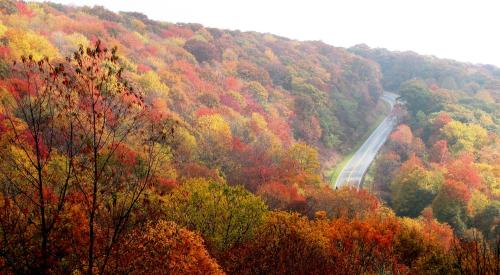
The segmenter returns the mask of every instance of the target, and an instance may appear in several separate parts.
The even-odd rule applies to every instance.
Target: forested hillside
[[[431,56],[425,56],[417,54],[413,52],[392,52],[385,49],[372,49],[364,45],[358,45],[349,49],[349,51],[377,62],[380,66],[383,75],[382,84],[385,90],[397,91],[403,83],[409,80],[419,79],[425,81],[430,87],[466,92],[472,95],[476,95],[476,98],[483,99],[488,103],[492,100],[500,102],[500,69],[490,65],[471,64],[459,62],[453,60],[441,59]]]
[[[321,175],[329,161],[351,151],[386,108],[378,100],[384,88],[393,88],[416,75],[404,76],[389,82],[390,70],[375,57],[316,42],[303,42],[267,34],[212,29],[198,24],[174,24],[151,20],[142,14],[131,12],[113,13],[101,7],[82,7],[0,0],[0,273],[30,274],[337,274],[392,273],[397,274],[498,273],[499,261],[494,235],[497,231],[498,171],[498,111],[494,86],[496,68],[485,68],[476,91],[459,88],[456,93],[440,88],[441,83],[404,83],[400,91],[409,111],[400,118],[412,127],[415,139],[409,127],[403,125],[391,139],[398,162],[375,179],[378,190],[394,188],[385,205],[369,191],[344,188],[333,190]],[[430,175],[416,195],[403,188],[407,176],[391,176],[411,168]],[[486,238],[467,232],[474,225]],[[423,194],[425,198],[415,205],[411,199]],[[426,151],[430,145],[441,147]],[[469,221],[472,216],[478,224]]]
[[[500,86],[499,69],[492,66],[468,64],[410,53],[392,52],[382,49],[371,49],[365,46],[355,46],[351,51],[372,59],[380,64],[384,87],[398,92],[405,103],[404,113],[400,114],[400,124],[390,137],[383,153],[373,167],[375,189],[381,198],[390,204],[398,215],[414,217],[427,213],[452,226],[457,234],[462,236],[480,233],[487,238],[494,239],[500,235],[499,219],[500,211],[499,197],[500,159],[499,135],[500,131]]]

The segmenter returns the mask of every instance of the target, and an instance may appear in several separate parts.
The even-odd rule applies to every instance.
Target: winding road
[[[398,95],[390,92],[384,92],[381,98],[391,105],[391,113],[385,118],[356,152],[345,166],[338,176],[335,183],[335,187],[339,187],[347,185],[354,187],[359,188],[362,182],[363,177],[377,153],[384,143],[396,124],[396,117],[392,114],[392,110],[396,102]]]

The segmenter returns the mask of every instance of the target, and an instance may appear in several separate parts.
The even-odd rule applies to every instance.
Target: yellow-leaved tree
[[[22,56],[27,56],[31,55],[35,60],[39,60],[46,56],[50,59],[60,56],[58,50],[44,37],[33,32],[15,29],[10,29],[5,32],[5,36],[8,38],[10,48],[14,57],[15,58],[19,58]]]
[[[208,165],[212,165],[215,167],[219,167],[224,164],[227,154],[231,148],[232,142],[232,135],[230,127],[226,120],[219,113],[214,115],[205,115],[198,118],[198,124],[200,137],[199,150],[200,158]]]

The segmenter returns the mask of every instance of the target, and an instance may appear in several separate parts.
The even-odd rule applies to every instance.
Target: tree
[[[461,122],[457,121],[452,121],[447,124],[442,128],[441,132],[444,138],[447,140],[449,145],[454,153],[457,153],[461,151],[472,152],[476,149],[480,149],[480,147],[486,143],[487,139],[487,131],[479,125],[475,124],[465,124]]]
[[[334,190],[326,186],[322,188],[307,188],[307,215],[312,218],[319,211],[325,211],[328,217],[333,219],[342,218],[347,218],[351,219],[357,217],[362,218],[380,208],[380,202],[375,196],[364,189],[360,189],[347,187],[344,187]]]
[[[470,193],[465,184],[452,180],[447,180],[443,185],[440,191],[432,203],[432,209],[435,216],[440,222],[446,222],[452,226],[456,233],[460,235],[464,234],[466,227],[467,229],[468,219],[466,205],[470,197]]]
[[[187,163],[192,160],[193,160],[196,154],[197,146],[197,142],[195,138],[186,128],[182,127],[177,127],[172,144],[174,159],[178,162],[183,163]]]
[[[284,210],[291,209],[296,209],[300,207],[300,205],[305,204],[305,197],[297,192],[296,187],[292,186],[288,186],[280,182],[271,182],[258,187],[257,194],[262,197],[268,206],[272,209]]]
[[[274,85],[283,87],[284,89],[291,90],[291,82],[292,78],[287,68],[284,66],[280,64],[270,64],[268,67],[268,72],[271,78]]]
[[[67,190],[73,175],[72,168],[74,154],[66,150],[73,150],[71,141],[74,136],[65,136],[65,128],[58,125],[58,118],[68,115],[67,98],[60,98],[61,94],[67,92],[70,86],[65,80],[64,65],[52,66],[47,59],[35,61],[32,56],[26,57],[22,56],[19,63],[15,63],[12,72],[14,76],[3,84],[7,91],[6,99],[2,101],[5,114],[1,119],[5,131],[2,141],[3,146],[1,156],[2,161],[0,182],[2,191],[5,210],[12,213],[1,217],[1,228],[3,232],[4,242],[12,242],[12,251],[7,246],[4,252],[7,258],[11,258],[8,262],[13,270],[29,269],[47,273],[55,249],[51,241],[51,235],[58,222],[58,218],[66,201]],[[33,259],[25,265],[16,266],[21,255],[16,255],[18,249],[26,249],[30,246],[39,247],[30,249],[31,255],[23,255]],[[18,225],[8,218],[14,213],[25,214],[17,216]],[[18,238],[26,233],[33,234],[33,238],[26,237]],[[35,258],[38,253],[40,258]]]
[[[446,178],[451,180],[463,182],[470,190],[475,189],[481,189],[483,186],[481,177],[478,169],[475,164],[472,156],[467,154],[463,154],[458,156],[452,160],[448,163],[447,168]]]
[[[322,135],[322,130],[318,120],[315,116],[311,116],[307,118],[298,118],[294,125],[297,136],[302,139],[309,144],[316,144],[320,139]]]
[[[334,260],[335,269],[337,274],[351,274],[382,273],[388,271],[395,273],[399,273],[406,268],[402,264],[398,262],[395,240],[400,228],[400,223],[393,213],[385,211],[383,210],[372,213],[361,219],[357,218],[350,220],[343,218],[333,220],[329,228],[328,235],[333,251],[331,256]]]
[[[391,150],[391,151],[381,155],[379,159],[375,163],[374,189],[377,194],[379,198],[389,203],[391,199],[390,194],[391,190],[390,187],[390,183],[394,177],[394,175],[398,170],[401,164],[401,160],[399,154]]]
[[[140,196],[150,181],[155,167],[157,155],[155,147],[155,125],[148,129],[141,129],[144,117],[142,107],[142,96],[134,92],[126,80],[122,79],[122,69],[118,67],[118,57],[116,53],[116,49],[110,50],[101,47],[99,40],[94,48],[88,48],[85,52],[82,47],[69,61],[74,67],[76,90],[80,96],[78,104],[82,106],[83,112],[75,114],[78,121],[83,121],[89,124],[80,126],[82,130],[88,130],[81,134],[90,140],[90,145],[88,149],[91,153],[84,157],[83,171],[91,175],[89,185],[79,187],[84,191],[84,195],[89,203],[88,207],[89,227],[88,272],[92,274],[96,253],[96,221],[105,217],[106,212],[111,213],[111,234],[105,237],[106,243],[102,246],[104,258],[99,259],[98,268],[101,273],[105,271],[110,252],[125,229],[131,213]],[[111,166],[109,162],[116,154],[119,147],[134,133],[138,133],[143,131],[145,135],[144,144],[146,145],[145,150],[144,166],[129,171],[126,166],[118,167]],[[122,190],[128,189],[130,193],[120,194]],[[127,180],[116,178],[116,174]]]
[[[158,125],[148,125],[145,120],[145,108],[140,94],[136,93],[122,76],[115,47],[112,51],[102,47],[99,40],[94,47],[85,49],[81,48],[73,56],[66,59],[66,63],[50,63],[48,57],[36,62],[33,57],[22,57],[20,62],[15,64],[14,72],[17,76],[5,84],[13,99],[4,107],[8,112],[4,119],[9,132],[5,139],[9,153],[2,156],[1,178],[4,200],[15,202],[22,199],[22,203],[9,204],[31,214],[23,217],[30,224],[37,220],[34,226],[36,233],[21,227],[10,233],[24,235],[27,231],[33,234],[32,240],[40,242],[40,261],[26,268],[46,272],[51,268],[55,271],[59,266],[50,263],[56,255],[68,252],[69,247],[57,247],[50,235],[64,229],[60,217],[68,209],[68,198],[72,197],[72,203],[81,204],[87,219],[84,243],[87,247],[87,262],[78,267],[88,273],[105,272],[111,251],[117,246],[126,230],[134,209],[145,188],[149,185],[163,153],[158,144],[170,133]],[[127,146],[129,142],[135,146],[133,151]],[[21,247],[30,244],[20,243]]]
[[[438,140],[432,147],[429,153],[430,162],[431,161],[436,162],[442,164],[443,164],[447,161],[449,157],[448,144],[446,140]]]
[[[145,73],[139,78],[138,82],[145,91],[145,95],[149,98],[161,98],[166,99],[168,95],[169,90],[168,86],[163,83],[162,82],[159,76],[153,71],[150,71]]]
[[[495,274],[499,272],[500,268],[500,258],[499,254],[500,246],[500,241],[498,237],[491,243],[488,242],[478,234],[475,231],[469,240],[455,240],[454,244],[451,250],[451,257],[458,273],[463,274]]]
[[[438,192],[443,181],[443,176],[438,172],[426,170],[418,157],[413,156],[402,165],[391,184],[392,194],[392,206],[398,215],[417,217],[425,207],[426,207],[431,203]]]
[[[434,118],[433,123],[433,127],[437,130],[441,129],[443,127],[447,124],[452,121],[451,117],[447,114],[449,113],[441,112]]]
[[[418,112],[420,111],[425,114],[429,114],[440,110],[442,106],[440,100],[435,96],[427,89],[426,85],[421,82],[417,81],[409,81],[403,84],[399,91],[402,99],[406,104],[408,110],[414,119],[416,117]]]
[[[228,152],[231,148],[232,142],[232,135],[230,126],[224,118],[218,114],[212,115],[205,115],[198,118],[198,127],[201,138],[199,144],[199,154],[202,160],[204,160],[208,166],[217,167],[221,167],[225,162]]]
[[[76,32],[66,35],[61,32],[56,32],[51,35],[51,39],[53,43],[59,50],[64,56],[69,55],[78,49],[80,45],[86,48],[87,47],[92,46],[90,42],[85,36],[80,33]]]
[[[253,63],[247,60],[240,60],[237,65],[237,71],[239,76],[243,79],[250,81],[256,81],[265,86],[272,82],[268,73],[268,72],[262,69]]]
[[[217,49],[211,44],[201,40],[196,39],[192,39],[190,40],[189,40],[185,43],[184,48],[189,52],[194,55],[194,56],[199,63],[208,62],[209,62],[215,59],[218,59],[217,53]]]
[[[259,82],[255,81],[251,81],[246,88],[247,91],[252,94],[257,101],[262,104],[266,104],[267,103],[269,98],[269,94],[266,88],[262,86]]]
[[[309,173],[314,174],[319,172],[320,166],[318,154],[317,150],[313,148],[305,143],[296,143],[289,148],[285,154],[286,160],[292,162],[298,171],[304,171]]]
[[[500,215],[500,203],[496,202],[492,202],[483,209],[476,214],[473,218],[473,225],[481,231],[484,237],[490,239],[494,239],[496,235],[498,238],[500,231],[500,227],[498,219]]]
[[[332,272],[332,260],[329,254],[329,240],[325,237],[321,227],[314,222],[295,213],[279,212],[271,212],[266,217],[265,223],[259,229],[256,233],[256,238],[245,245],[233,250],[227,258],[232,260],[224,264],[225,268],[229,273],[250,274],[326,274]]]
[[[211,258],[203,243],[203,239],[195,233],[181,227],[172,222],[161,220],[154,224],[148,224],[146,228],[141,230],[137,230],[128,237],[130,241],[121,253],[117,271],[121,273],[140,274],[146,273],[151,274],[160,272],[170,274],[225,274],[215,260]]]
[[[409,126],[405,124],[400,124],[397,128],[389,137],[390,145],[396,153],[397,153],[401,156],[402,160],[406,160],[409,156],[411,152],[413,139],[414,139],[413,134]]]
[[[253,195],[240,186],[230,186],[224,183],[201,179],[191,179],[186,182],[180,187],[176,189],[167,197],[167,201],[165,207],[165,214],[168,219],[174,221],[180,225],[185,226],[200,233],[207,241],[210,250],[216,253],[220,253],[253,237],[257,227],[263,222],[263,216],[267,209],[263,201],[259,198]]]
[[[10,48],[14,57],[14,58],[18,59],[22,56],[28,57],[30,54],[35,60],[39,60],[45,57],[47,57],[51,59],[59,56],[58,50],[44,37],[29,31],[23,31],[15,29],[10,29],[4,34],[8,39]]]
[[[453,234],[449,226],[437,223],[435,220],[423,219],[416,220],[405,218],[400,221],[401,227],[396,234],[395,241],[395,250],[400,262],[405,264],[412,272],[418,273],[439,274],[452,272],[452,260],[448,257],[449,247],[441,243],[442,236],[440,234],[443,230],[453,237]]]
[[[320,165],[318,153],[316,149],[304,143],[296,143],[289,147],[285,152],[279,164],[280,180],[281,180],[289,184],[297,184],[301,186],[308,185],[318,185],[321,183],[321,179],[319,175]]]

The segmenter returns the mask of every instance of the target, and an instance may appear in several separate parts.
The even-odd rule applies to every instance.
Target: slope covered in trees
[[[429,88],[425,82],[412,81],[403,85],[400,90],[401,96],[406,103],[408,112],[402,117],[402,123],[391,135],[383,154],[379,157],[375,169],[375,187],[382,197],[389,202],[397,213],[404,216],[416,217],[429,210],[440,221],[450,223],[458,234],[463,235],[471,233],[470,228],[474,228],[482,232],[485,237],[495,239],[499,236],[498,216],[500,212],[498,179],[500,178],[497,113],[498,108],[493,112],[488,112],[487,108],[481,109],[456,102],[470,96],[453,91]],[[435,106],[428,110],[422,109]],[[429,102],[422,105],[422,101]]]
[[[51,4],[16,4],[26,6],[23,13],[7,14],[14,11],[17,7],[6,7],[2,21],[8,54],[14,56],[30,53],[37,59],[42,56],[63,57],[77,48],[79,44],[87,46],[99,38],[104,44],[116,46],[124,56],[130,77],[138,81],[144,89],[148,90],[147,97],[164,111],[174,113],[187,123],[194,124],[199,116],[219,114],[230,124],[234,136],[242,139],[245,131],[250,131],[248,118],[254,113],[261,116],[267,122],[277,123],[266,128],[283,143],[288,143],[290,139],[303,140],[311,144],[332,148],[337,145],[345,145],[363,134],[363,128],[368,125],[373,106],[381,93],[378,69],[373,63],[341,49],[318,42],[299,42],[271,35],[212,29],[195,24],[179,25],[149,20],[146,16],[134,13],[124,13],[116,14],[99,7],[89,8],[75,8]]]
[[[366,190],[331,189],[323,182],[321,156],[349,149],[364,132],[379,110],[377,100],[381,92],[381,75],[376,62],[319,42],[299,42],[271,35],[211,29],[195,24],[180,25],[153,21],[138,13],[113,13],[102,8],[77,8],[48,3],[0,2],[0,273],[108,274],[123,273],[261,274],[306,273],[318,274],[403,273],[498,273],[499,260],[493,246],[475,239],[457,239],[450,226],[435,219],[445,221],[455,227],[454,220],[441,217],[461,217],[468,195],[462,190],[480,191],[489,197],[498,176],[496,168],[484,166],[487,174],[461,173],[460,165],[473,166],[467,158],[456,158],[458,169],[450,169],[449,188],[436,191],[446,202],[443,213],[426,211],[416,219],[399,217]],[[485,142],[478,125],[467,137],[455,137],[457,130],[446,131],[458,151],[466,148],[474,153],[484,144],[492,145],[489,135]],[[440,179],[440,174],[426,171],[425,166],[408,150],[412,165],[403,165],[425,175],[431,183]],[[401,127],[402,134],[396,135],[402,149],[413,148],[412,129]],[[435,159],[447,159],[442,141],[437,147]],[[491,210],[482,213],[484,217],[491,217]]]
[[[300,42],[268,34],[246,33],[206,28],[197,24],[174,24],[149,20],[145,15],[134,13],[113,13],[101,7],[72,7],[48,3],[32,3],[1,1],[0,35],[2,39],[0,72],[6,86],[11,85],[10,80],[18,77],[11,72],[11,61],[30,54],[35,61],[47,56],[51,60],[61,60],[82,46],[87,47],[100,40],[103,46],[116,47],[121,55],[118,65],[124,68],[124,77],[143,93],[143,102],[152,108],[150,118],[157,121],[167,120],[176,122],[175,135],[170,145],[170,168],[164,170],[161,179],[171,185],[193,177],[221,177],[234,184],[242,184],[249,189],[283,205],[303,201],[307,197],[305,185],[319,186],[322,182],[320,159],[327,159],[349,150],[365,132],[383,108],[377,104],[381,91],[379,70],[375,63],[341,49],[318,42]]]
[[[365,45],[358,45],[349,49],[349,51],[377,62],[380,66],[383,77],[382,84],[385,89],[392,91],[397,91],[403,83],[409,80],[419,79],[424,81],[430,86],[445,89],[464,92],[482,99],[486,99],[487,102],[493,100],[498,103],[500,100],[500,69],[490,65],[471,64],[459,62],[453,60],[441,59],[431,56],[425,56],[417,54],[413,52],[392,52],[385,49],[374,49],[370,48]]]
[[[379,62],[383,76],[383,85],[388,89],[395,89],[401,96],[404,106],[400,115],[400,124],[391,135],[383,153],[373,168],[375,189],[381,198],[390,204],[399,216],[418,217],[425,212],[432,213],[439,221],[448,223],[453,227],[456,233],[462,236],[474,234],[475,229],[487,238],[494,239],[499,236],[500,230],[498,217],[500,212],[499,197],[500,188],[498,184],[500,167],[498,161],[500,154],[499,148],[500,119],[499,82],[498,69],[490,66],[467,64],[409,53],[395,53],[382,49],[370,49],[364,46],[357,46],[349,50]]]
[[[372,49],[360,44],[349,51],[373,60],[379,64],[383,75],[382,85],[399,93],[403,104],[399,109],[400,124],[391,135],[385,147],[372,168],[373,180],[373,191],[400,216],[413,217],[433,217],[441,222],[449,224],[457,235],[464,239],[486,239],[493,246],[498,246],[500,231],[500,184],[500,148],[499,144],[500,124],[500,70],[492,66],[469,64],[406,52],[391,52],[384,49]]]

